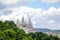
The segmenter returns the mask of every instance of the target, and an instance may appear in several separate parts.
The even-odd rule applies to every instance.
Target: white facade
[[[29,17],[29,20],[27,24],[25,21],[23,16],[20,24],[19,20],[17,20],[17,26],[21,29],[23,29],[26,33],[35,32],[35,29],[34,29],[31,21]]]

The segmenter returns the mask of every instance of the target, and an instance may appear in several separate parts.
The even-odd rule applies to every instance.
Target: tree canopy
[[[48,36],[47,34],[40,32],[34,32],[36,33],[33,32],[26,34],[24,30],[17,27],[15,23],[12,21],[3,21],[5,22],[0,21],[0,40],[60,40],[60,38],[59,38],[56,36],[51,36],[53,35]]]

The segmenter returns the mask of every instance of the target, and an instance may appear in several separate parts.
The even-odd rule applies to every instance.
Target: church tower
[[[23,29],[26,33],[35,32],[35,29],[34,29],[31,21],[29,17],[28,23],[25,22],[24,18],[23,16],[21,21],[20,23],[18,19],[17,22],[18,25],[17,26],[21,29]]]
[[[20,23],[18,19],[17,20],[17,24],[16,22],[17,26],[20,26]]]
[[[22,17],[21,23],[21,27],[27,27],[27,25],[24,19],[24,17]]]
[[[33,28],[32,22],[31,21],[29,16],[28,24],[28,28]]]

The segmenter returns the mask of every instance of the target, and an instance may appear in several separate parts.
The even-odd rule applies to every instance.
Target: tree
[[[24,36],[25,38],[26,34],[25,31],[21,29],[17,29],[16,32],[16,40],[22,40]]]
[[[30,36],[28,36],[28,40],[32,40],[34,39]]]
[[[16,24],[12,21],[6,21],[4,22],[0,21],[0,30],[4,31],[4,30],[8,29],[12,29],[16,27]]]
[[[25,37],[21,40],[28,40],[28,37]]]
[[[45,36],[49,36],[46,34],[41,32],[37,32],[35,33],[36,37],[36,40],[42,40]]]
[[[31,36],[27,37],[25,37],[21,40],[33,40]]]
[[[56,36],[51,36],[53,35],[48,36],[47,34],[40,32],[36,32],[34,33],[32,32],[28,34],[25,33],[25,31],[17,27],[16,24],[12,21],[6,21],[4,22],[0,21],[0,40],[60,40],[60,38],[59,38]]]
[[[33,40],[37,39],[36,38],[36,37],[35,33],[32,32],[27,35],[33,38]]]
[[[46,36],[41,39],[43,40],[50,40],[50,37],[48,36]]]
[[[60,40],[57,36],[55,36],[51,37],[55,40]]]
[[[0,33],[0,40],[4,40],[5,35],[1,30]]]
[[[15,40],[16,36],[16,32],[10,29],[8,30],[4,30],[5,38],[3,39],[8,40]]]

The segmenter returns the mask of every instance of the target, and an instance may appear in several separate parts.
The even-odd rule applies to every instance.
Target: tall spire
[[[24,20],[24,17],[22,17],[22,22],[26,22]]]
[[[29,16],[28,27],[31,28],[33,27],[32,23],[30,19],[30,18]]]
[[[17,18],[17,26],[20,26],[19,20]]]
[[[24,19],[24,17],[22,17],[21,23],[22,27],[27,27],[26,23]]]

